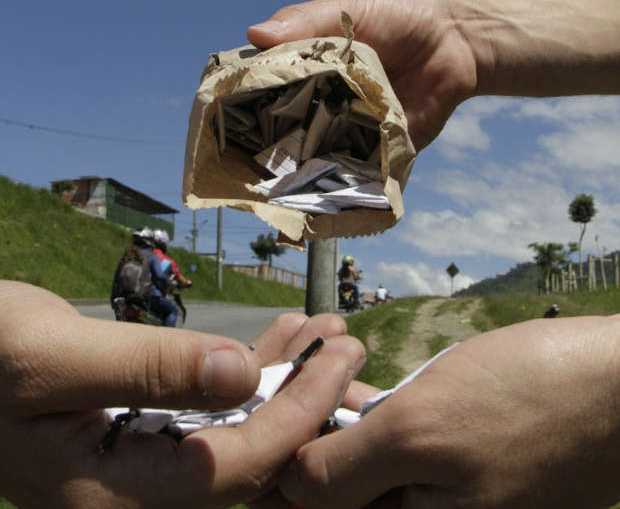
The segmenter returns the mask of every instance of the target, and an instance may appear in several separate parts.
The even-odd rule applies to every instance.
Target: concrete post
[[[334,262],[336,247],[336,239],[328,239],[326,240],[309,241],[306,298],[306,314],[312,316],[317,314],[335,311],[334,302],[335,302],[334,293],[334,281],[336,277]]]
[[[223,211],[222,207],[218,207],[217,212],[217,245],[216,249],[217,253],[217,282],[218,290],[221,291],[223,290],[223,244],[222,240],[223,220]]]

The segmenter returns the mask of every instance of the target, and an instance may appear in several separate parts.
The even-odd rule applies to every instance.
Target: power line
[[[19,127],[35,131],[39,131],[77,138],[109,142],[157,146],[166,149],[170,149],[173,147],[164,145],[160,142],[152,140],[104,135],[69,129],[60,128],[25,122],[4,117],[0,117],[0,123],[14,127]]]

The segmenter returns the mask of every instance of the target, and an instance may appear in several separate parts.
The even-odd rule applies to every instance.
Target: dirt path
[[[471,325],[471,318],[481,305],[481,300],[469,300],[466,305],[461,301],[441,298],[431,300],[419,306],[411,331],[410,338],[401,351],[396,362],[406,372],[410,372],[430,357],[429,344],[437,335],[444,336],[446,342],[452,343],[463,340],[480,332]],[[437,315],[438,310],[441,314]]]

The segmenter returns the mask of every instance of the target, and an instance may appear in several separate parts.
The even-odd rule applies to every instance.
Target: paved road
[[[222,335],[248,342],[265,329],[276,316],[289,311],[304,311],[300,308],[274,308],[256,307],[217,303],[186,303],[188,313],[187,322],[184,327],[190,329]],[[83,305],[77,304],[76,306],[83,315],[96,318],[114,320],[113,315],[109,305]]]

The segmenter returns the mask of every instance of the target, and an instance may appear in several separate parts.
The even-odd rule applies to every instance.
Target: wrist
[[[496,66],[495,61],[496,56],[494,50],[492,37],[481,35],[480,30],[487,30],[480,25],[487,25],[490,13],[484,12],[482,4],[473,0],[447,0],[450,24],[468,47],[474,61],[476,79],[475,88],[469,96],[485,95],[489,89],[493,88],[491,84],[494,74],[493,70]]]
[[[451,0],[452,23],[469,45],[476,63],[477,75],[476,95],[507,95],[540,96],[619,93],[620,89],[620,5],[616,0],[593,0],[589,3],[578,0],[543,0],[536,2],[528,0]]]

